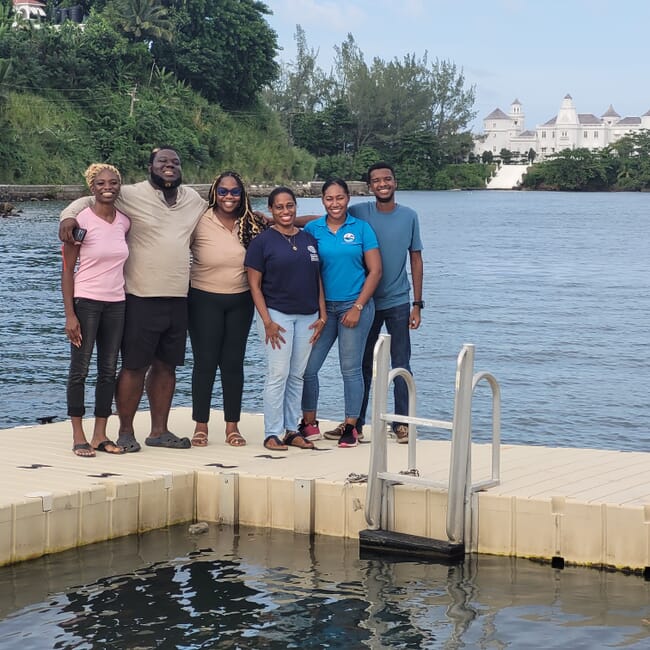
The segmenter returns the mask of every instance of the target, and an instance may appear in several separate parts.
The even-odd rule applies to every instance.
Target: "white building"
[[[586,113],[577,113],[571,96],[567,94],[562,101],[558,114],[543,124],[536,127],[534,131],[525,129],[525,115],[521,104],[516,98],[512,103],[508,115],[498,108],[493,111],[483,120],[484,132],[476,137],[474,151],[479,157],[486,150],[497,156],[503,148],[525,156],[533,148],[538,159],[565,149],[585,148],[590,149],[598,149],[611,144],[625,135],[644,129],[650,129],[650,110],[640,117],[621,117],[611,105],[601,117]]]
[[[39,0],[13,0],[13,9],[15,13],[19,15],[25,20],[29,20],[38,22],[46,16],[46,2]]]

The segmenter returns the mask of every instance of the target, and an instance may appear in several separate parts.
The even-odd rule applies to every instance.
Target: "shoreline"
[[[58,201],[71,201],[88,194],[87,188],[83,184],[69,185],[16,185],[0,184],[0,216],[3,212],[2,207],[3,203],[33,201],[53,200]],[[297,197],[320,197],[323,180],[303,183],[294,182],[286,184],[295,192]],[[278,185],[272,184],[251,184],[246,187],[251,197],[266,197]],[[352,196],[368,196],[368,189],[366,183],[359,181],[347,181]],[[189,187],[195,189],[206,200],[210,184],[203,184],[185,183]]]

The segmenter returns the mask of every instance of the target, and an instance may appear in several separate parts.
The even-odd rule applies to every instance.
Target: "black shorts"
[[[127,294],[125,315],[124,332],[122,342],[122,366],[129,370],[136,370],[150,366],[155,359],[171,366],[180,366],[184,364],[187,333],[187,299],[183,297],[160,297],[144,298]]]

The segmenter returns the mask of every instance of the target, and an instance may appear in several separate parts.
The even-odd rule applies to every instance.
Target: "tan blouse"
[[[212,209],[208,209],[202,216],[193,234],[191,245],[192,259],[190,283],[193,288],[212,293],[229,294],[241,293],[249,289],[244,261],[246,251],[239,241],[239,226],[237,222],[232,232],[222,224],[214,214]]]

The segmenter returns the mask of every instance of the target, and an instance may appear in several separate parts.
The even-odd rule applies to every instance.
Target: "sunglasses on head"
[[[232,188],[218,187],[216,191],[217,195],[221,197],[225,197],[229,194],[235,197],[240,197],[242,193],[242,189],[238,187]]]

